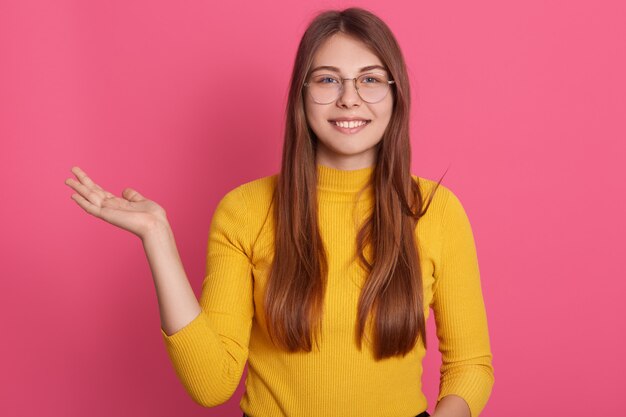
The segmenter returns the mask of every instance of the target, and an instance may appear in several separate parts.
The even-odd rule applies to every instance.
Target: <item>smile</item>
[[[356,121],[330,121],[331,125],[337,130],[345,134],[353,134],[358,132],[372,121],[358,120]]]

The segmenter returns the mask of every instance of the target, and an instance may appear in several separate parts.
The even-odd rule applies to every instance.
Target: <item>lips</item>
[[[346,121],[344,122],[355,121],[364,121],[369,122],[372,120],[361,118],[338,118],[334,119],[330,119],[329,122]]]
[[[346,122],[359,120],[363,120],[369,123],[370,119],[366,119],[362,117],[338,117],[335,119],[330,119],[327,121],[332,122],[342,121]]]
[[[361,127],[368,125],[370,121],[365,119],[336,119],[328,121],[335,127],[340,127],[344,129],[353,129]]]
[[[336,119],[334,120],[329,120],[329,122],[333,127],[335,129],[342,133],[350,135],[354,134],[360,131],[370,124],[371,120],[361,119],[348,119],[347,121],[344,119]]]

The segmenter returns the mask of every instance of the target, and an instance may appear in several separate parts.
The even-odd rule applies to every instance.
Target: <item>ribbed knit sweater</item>
[[[357,191],[371,180],[373,167],[346,171],[318,165],[318,211],[320,232],[327,251],[329,269],[319,350],[314,344],[313,351],[292,353],[279,349],[270,342],[264,317],[263,298],[273,254],[274,224],[271,201],[277,175],[267,176],[241,185],[226,193],[213,212],[208,240],[206,270],[200,300],[201,314],[171,336],[161,331],[169,357],[179,379],[194,401],[206,407],[218,406],[230,399],[239,384],[247,360],[248,369],[241,409],[250,417],[412,417],[427,409],[427,400],[421,388],[422,361],[426,351],[421,339],[407,356],[375,360],[369,339],[364,338],[362,349],[358,348],[354,338],[359,294],[366,275],[355,259],[357,226],[374,201],[372,187],[362,194],[355,209],[354,203]],[[450,393],[462,397],[470,407],[472,417],[477,417],[486,404],[494,382],[491,351],[474,238],[467,215],[459,200],[449,188],[441,184],[426,214],[418,222],[416,229],[423,283],[425,318],[433,310],[442,359],[439,400]],[[436,182],[419,176],[419,187],[428,196]]]

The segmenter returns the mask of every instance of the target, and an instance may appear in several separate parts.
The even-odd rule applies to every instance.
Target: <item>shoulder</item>
[[[227,194],[235,193],[239,195],[239,198],[247,204],[251,210],[255,207],[269,205],[272,199],[278,176],[278,174],[267,175],[241,184],[230,191]]]
[[[259,231],[270,216],[270,209],[277,175],[270,175],[243,183],[228,190],[220,199],[213,213],[211,224],[211,236],[225,235],[230,243],[238,246],[241,251],[251,256]]]
[[[256,222],[266,218],[270,210],[278,174],[273,174],[245,182],[231,189],[225,193],[217,205],[216,212],[226,212],[230,213],[238,218],[237,222],[243,222],[247,223],[249,227],[253,227]]]
[[[416,175],[411,173],[413,180],[417,182],[422,192],[429,193],[433,192],[437,186],[437,181],[421,176]],[[441,189],[445,187],[443,184],[440,184],[438,189]]]
[[[449,187],[442,184],[437,185],[437,181],[421,177],[412,176],[417,179],[420,185],[420,189],[424,191],[423,198],[426,203],[434,191],[434,195],[432,201],[424,218],[429,218],[432,223],[437,225],[443,238],[448,234],[456,238],[463,233],[472,234],[471,226],[469,217],[465,207],[458,196],[458,192],[453,190]]]
[[[455,198],[458,202],[458,199],[452,190],[447,186],[432,179],[412,174],[411,173],[413,179],[417,182],[419,188],[424,202],[426,204],[430,201],[427,212],[428,214],[430,211],[429,217],[435,217],[442,219],[450,200]]]
[[[423,218],[425,222],[431,224],[435,231],[438,228],[440,236],[448,234],[458,234],[459,232],[471,230],[470,220],[465,207],[458,196],[458,192],[443,184],[431,179],[412,175],[418,182],[424,204],[428,204],[432,194],[432,200],[428,206]]]

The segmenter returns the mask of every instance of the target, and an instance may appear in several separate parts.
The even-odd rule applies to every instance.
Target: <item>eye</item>
[[[381,83],[385,81],[385,77],[381,75],[377,74],[368,74],[361,77],[360,80],[361,83],[370,84]]]
[[[327,75],[318,75],[313,78],[313,82],[315,83],[322,84],[326,84],[339,83],[339,81],[335,78],[331,76]]]

